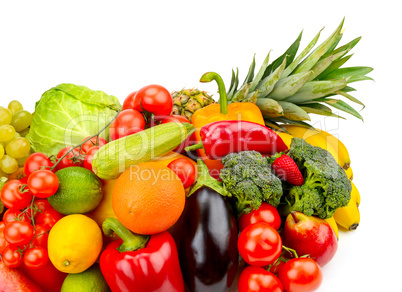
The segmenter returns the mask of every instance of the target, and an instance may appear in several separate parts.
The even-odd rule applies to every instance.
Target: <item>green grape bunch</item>
[[[30,142],[24,137],[28,132],[33,117],[31,113],[23,109],[22,105],[18,100],[14,100],[9,103],[7,108],[0,106],[0,177],[14,173],[19,167],[24,165],[26,158],[30,155],[31,147]]]

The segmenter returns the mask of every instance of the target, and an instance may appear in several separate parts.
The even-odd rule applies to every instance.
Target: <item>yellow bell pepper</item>
[[[195,137],[197,142],[201,142],[200,129],[204,126],[213,122],[219,121],[232,120],[247,121],[265,125],[265,123],[261,111],[256,104],[248,102],[235,102],[228,105],[227,102],[226,91],[224,83],[221,77],[216,72],[208,72],[201,77],[200,82],[210,82],[213,80],[217,81],[220,96],[218,104],[212,104],[196,111],[192,117],[192,123],[195,129]],[[199,157],[204,160],[212,176],[219,179],[219,173],[223,166],[220,159],[218,160],[212,160],[207,158],[203,149],[198,149],[197,152]]]

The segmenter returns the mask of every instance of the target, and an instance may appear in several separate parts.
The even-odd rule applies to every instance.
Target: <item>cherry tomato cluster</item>
[[[54,171],[73,166],[82,166],[92,171],[92,157],[100,147],[107,143],[103,138],[97,136],[85,138],[77,148],[67,147],[61,149],[57,155],[57,160],[54,162],[43,153],[33,153],[27,159],[24,165],[25,177],[19,180],[12,180],[6,183],[1,190],[1,201],[7,209],[3,215],[3,219],[0,223],[0,255],[5,265],[11,268],[16,268],[22,265],[30,269],[38,269],[45,266],[48,262],[47,244],[49,231],[63,215],[55,210],[46,199],[55,194],[59,186],[59,181]]]
[[[297,257],[295,252],[283,246],[280,234],[276,231],[281,227],[281,218],[276,208],[266,203],[262,203],[260,208],[249,213],[241,215],[238,222],[240,233],[238,240],[238,250],[240,255],[247,264],[247,267],[240,273],[238,284],[238,292],[252,291],[295,292],[306,291],[315,291],[321,285],[322,279],[322,272],[320,267],[314,260],[307,257]]]
[[[115,140],[141,131],[148,127],[151,127],[157,124],[170,122],[189,123],[189,120],[181,116],[170,116],[173,106],[173,100],[171,95],[167,89],[159,85],[154,84],[143,87],[140,89],[129,94],[124,101],[122,110],[110,127],[110,134],[111,140]]]
[[[46,169],[39,169],[31,173],[28,178],[28,185],[20,180],[11,180],[4,185],[1,191],[1,199],[4,205],[8,208],[3,215],[3,219],[0,223],[0,254],[5,265],[11,268],[16,268],[22,265],[30,269],[38,269],[45,266],[49,260],[47,249],[47,243],[49,231],[57,221],[63,217],[63,215],[54,210],[47,200],[45,196],[53,195],[58,186],[58,181],[54,173]],[[37,161],[34,156],[32,160]],[[33,194],[39,194],[39,197]]]

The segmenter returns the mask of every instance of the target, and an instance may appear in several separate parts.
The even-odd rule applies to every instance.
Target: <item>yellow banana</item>
[[[336,222],[334,218],[332,217],[325,219],[329,224],[334,231],[337,238],[339,241],[338,227]]]
[[[345,169],[349,168],[350,164],[350,160],[348,152],[346,148],[342,142],[334,136],[330,134],[319,129],[313,129],[301,126],[293,125],[281,125],[281,127],[285,128],[292,136],[302,138],[306,140],[311,145],[320,147],[329,151],[337,162],[339,164]]]
[[[326,136],[328,141],[333,147],[333,148],[337,150],[338,154],[339,160],[340,165],[346,170],[350,168],[350,164],[351,162],[350,158],[349,153],[346,147],[338,138],[333,135],[322,130],[320,130],[322,134]]]
[[[353,182],[350,183],[352,184],[351,199],[353,199],[356,203],[358,207],[360,205],[361,197],[360,199],[360,194],[358,190]]]
[[[353,179],[353,172],[351,167],[350,167],[344,171],[346,172],[348,178],[352,181]]]
[[[283,132],[281,132],[277,131],[276,133],[281,137],[283,141],[287,146],[289,149],[290,147],[291,141],[293,137],[293,136],[287,133]]]
[[[340,208],[337,209],[333,217],[338,225],[342,227],[347,230],[355,230],[358,226],[360,222],[360,214],[356,202],[352,199],[351,198],[347,206]]]

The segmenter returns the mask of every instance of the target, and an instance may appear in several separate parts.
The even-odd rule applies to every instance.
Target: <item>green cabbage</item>
[[[115,96],[108,95],[101,91],[94,91],[84,86],[80,86],[72,84],[61,84],[43,93],[41,98],[36,104],[32,122],[29,132],[26,137],[31,143],[33,152],[41,152],[49,156],[56,155],[64,147],[77,145],[85,138],[96,134],[114,117],[121,108],[119,101]],[[108,141],[109,134],[108,129],[100,135]]]

